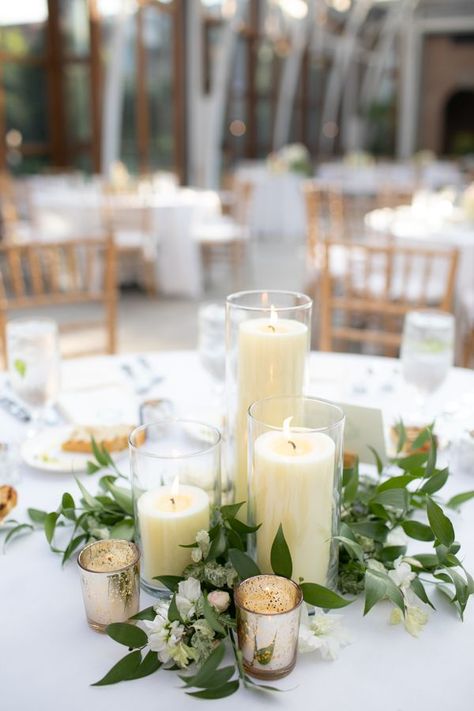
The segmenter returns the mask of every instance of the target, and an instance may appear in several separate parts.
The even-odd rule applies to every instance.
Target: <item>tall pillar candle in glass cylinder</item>
[[[293,292],[277,291],[249,291],[230,295],[227,299],[226,326],[226,386],[227,406],[226,481],[223,489],[229,498],[238,501],[246,501],[248,497],[247,465],[247,415],[249,406],[257,400],[276,395],[301,396],[303,392],[307,359],[310,343],[310,333],[312,300],[305,295]]]
[[[271,546],[281,523],[293,562],[292,578],[334,587],[337,570],[338,545],[334,538],[339,529],[340,483],[342,474],[344,414],[340,408],[326,401],[302,397],[274,397],[253,403],[249,411],[249,517],[252,524],[262,524],[256,534],[254,552],[262,574],[271,572]]]
[[[137,428],[131,434],[130,443],[132,486],[138,545],[141,553],[141,583],[143,588],[153,594],[165,593],[165,589],[155,577],[167,575],[182,575],[184,568],[192,562],[191,549],[184,546],[194,543],[197,531],[210,529],[210,505],[220,505],[220,433],[214,427],[194,421],[178,420],[164,420]]]

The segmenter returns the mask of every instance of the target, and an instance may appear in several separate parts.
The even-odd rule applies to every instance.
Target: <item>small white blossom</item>
[[[195,539],[198,545],[201,552],[201,558],[206,557],[209,551],[210,545],[210,538],[208,532],[205,530],[201,530],[197,532]],[[199,560],[194,562],[199,562],[200,558]]]
[[[162,663],[166,663],[173,659],[173,654],[178,644],[180,643],[184,633],[184,627],[176,621],[170,622],[168,618],[169,603],[159,603],[155,606],[156,616],[153,621],[145,621],[150,649],[158,653],[158,658]]]
[[[410,586],[411,581],[416,577],[416,574],[412,572],[411,568],[409,564],[405,562],[396,561],[394,570],[389,571],[388,574],[394,583],[403,591],[407,590]]]
[[[215,590],[208,594],[208,601],[216,611],[221,613],[226,611],[229,606],[230,602],[230,597],[228,593],[224,591]]]
[[[193,548],[191,552],[191,557],[193,562],[197,563],[201,561],[203,556],[201,549],[199,547],[197,548]]]
[[[184,621],[191,619],[195,613],[195,604],[201,596],[201,589],[200,582],[196,579],[191,577],[183,581],[178,584],[178,591],[176,595],[176,603],[181,619]]]
[[[351,642],[350,636],[342,625],[342,616],[337,614],[317,612],[311,618],[308,614],[306,606],[303,604],[299,635],[298,646],[298,650],[303,653],[319,650],[322,658],[328,660],[335,660],[338,656],[340,650]]]
[[[383,564],[379,561],[375,559],[369,559],[367,562],[367,567],[380,572],[385,573],[387,572]]]
[[[409,539],[401,527],[402,526],[398,526],[388,533],[385,543],[385,546],[406,546]]]
[[[404,617],[399,608],[393,608],[390,618],[390,624],[395,625],[403,621],[405,628],[412,636],[417,637],[419,633],[428,620],[428,616],[427,612],[417,605],[407,605],[405,615]]]

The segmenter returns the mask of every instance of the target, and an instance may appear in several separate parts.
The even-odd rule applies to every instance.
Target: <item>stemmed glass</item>
[[[47,318],[35,320],[25,319],[16,319],[7,323],[6,330],[8,368],[11,386],[16,394],[30,409],[32,423],[28,436],[36,434],[43,420],[44,413],[57,399],[60,383],[60,359],[57,323]]]
[[[199,310],[198,321],[198,351],[201,364],[211,378],[213,385],[215,400],[220,401],[224,389],[225,369],[225,306],[222,304],[211,303],[202,305]]]
[[[401,361],[403,377],[408,384],[414,387],[416,394],[416,414],[413,418],[422,420],[422,424],[426,424],[426,418],[433,419],[426,412],[426,404],[428,399],[444,382],[454,361],[454,337],[455,323],[453,315],[447,312],[431,310],[419,310],[408,312],[405,318],[401,348]]]

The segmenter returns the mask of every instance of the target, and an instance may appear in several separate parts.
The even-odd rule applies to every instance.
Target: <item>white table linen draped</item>
[[[0,625],[2,648],[0,668],[1,707],[8,711],[54,711],[64,708],[70,711],[141,708],[196,709],[200,702],[185,695],[176,673],[163,671],[143,679],[102,688],[91,687],[127,650],[87,627],[82,602],[78,573],[74,560],[61,569],[59,557],[50,552],[43,534],[39,532],[11,544],[5,555],[0,555]],[[335,663],[320,660],[316,654],[300,656],[294,673],[275,685],[289,692],[274,699],[243,691],[205,707],[238,711],[245,703],[256,709],[282,708],[295,710],[316,707],[349,711],[409,711],[416,705],[417,711],[463,711],[472,701],[472,661],[474,657],[474,612],[470,603],[463,624],[436,598],[437,612],[430,612],[430,620],[418,639],[411,638],[401,626],[393,627],[388,624],[390,605],[383,602],[364,619],[360,600],[343,611],[344,621],[354,640]],[[395,373],[397,360],[361,356],[312,353],[309,394],[380,407],[390,416],[400,414],[406,404]],[[208,420],[209,383],[193,352],[150,354],[149,361],[166,378],[152,394],[172,398],[179,414]],[[58,505],[61,492],[68,490],[77,498],[77,488],[71,475],[36,471],[24,467],[19,488],[19,504],[13,515],[23,521],[27,506],[52,510]],[[474,372],[454,368],[443,386],[433,398],[433,414],[463,403],[474,417]],[[463,560],[468,570],[474,570],[474,500],[453,518],[458,539],[462,542]],[[447,496],[474,488],[474,476],[454,471],[447,485]],[[1,410],[2,439],[10,441],[24,437],[24,428]],[[115,366],[120,357],[89,360],[91,371],[108,363]],[[95,492],[97,476],[80,475],[81,482]],[[149,606],[151,599],[142,593],[141,607]],[[78,362],[79,382],[87,363]],[[125,457],[122,470],[129,468]]]

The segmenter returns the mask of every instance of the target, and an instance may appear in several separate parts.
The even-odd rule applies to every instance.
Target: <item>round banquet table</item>
[[[99,711],[105,708],[127,711],[131,708],[198,709],[200,701],[184,695],[177,674],[162,671],[143,679],[106,687],[90,687],[127,652],[112,640],[89,629],[85,620],[76,562],[72,561],[61,570],[60,558],[49,551],[43,533],[37,532],[11,543],[4,555],[0,555],[0,628],[1,634],[0,707],[6,711],[53,711],[57,709]],[[291,676],[275,684],[289,692],[272,698],[243,690],[228,698],[213,702],[216,708],[240,710],[246,702],[257,708],[303,709],[314,707],[344,711],[428,711],[469,709],[472,699],[472,665],[474,657],[474,611],[468,606],[463,624],[441,602],[418,639],[413,638],[400,626],[389,626],[389,603],[380,604],[364,619],[360,599],[343,611],[344,623],[353,637],[353,643],[342,651],[337,662],[322,661],[317,654],[301,655]],[[343,401],[382,407],[389,417],[402,411],[397,360],[364,356],[313,353],[311,358],[309,393]],[[171,397],[179,415],[209,418],[209,381],[194,352],[170,353],[148,354],[153,369],[165,377],[154,389],[151,396]],[[71,474],[48,473],[22,467],[18,488],[19,504],[12,514],[17,520],[24,520],[27,506],[54,510],[63,491],[78,494]],[[439,411],[457,402],[474,403],[474,372],[455,368],[433,399],[433,411]],[[469,501],[453,519],[467,569],[474,571],[474,501]],[[124,361],[130,362],[133,356],[115,356],[67,363],[67,378],[73,378],[75,368],[92,375],[106,369],[109,374]],[[3,441],[23,438],[24,426],[0,410]],[[454,471],[447,485],[447,495],[474,488],[474,476]],[[138,405],[129,388],[122,391],[128,408]],[[93,493],[97,478],[83,474],[79,477]],[[150,598],[142,592],[141,608],[150,604]],[[126,456],[122,466],[127,469]]]

